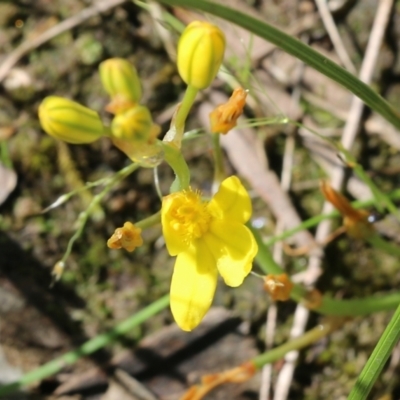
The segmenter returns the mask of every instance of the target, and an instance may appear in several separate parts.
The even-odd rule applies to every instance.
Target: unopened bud
[[[114,102],[117,98],[120,103],[125,102],[130,103],[131,106],[139,102],[142,95],[141,84],[135,67],[127,60],[120,58],[111,58],[101,63],[99,69],[101,81],[105,91],[109,94]]]
[[[217,74],[223,60],[225,48],[225,37],[223,32],[216,26],[208,22],[194,21],[187,26],[183,32],[178,43],[177,58],[177,65],[180,76],[187,84],[199,90],[208,87],[214,79]]]
[[[128,141],[141,142],[147,142],[155,138],[154,131],[158,125],[153,124],[152,118],[150,112],[146,106],[137,105],[124,112],[117,115],[114,118],[111,125],[112,137]],[[157,129],[157,134],[159,133],[159,129]]]
[[[104,127],[97,112],[68,99],[55,96],[49,96],[44,99],[40,105],[38,110],[40,123],[45,132],[51,136],[69,143],[78,144],[90,143],[95,141],[104,135]]]

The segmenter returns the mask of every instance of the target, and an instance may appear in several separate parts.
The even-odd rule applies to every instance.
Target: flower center
[[[170,222],[172,229],[180,235],[186,242],[190,242],[194,239],[198,239],[199,238],[208,231],[211,216],[206,207],[207,203],[202,201],[199,192],[190,189],[176,194],[174,201],[171,207],[170,214],[171,218]]]

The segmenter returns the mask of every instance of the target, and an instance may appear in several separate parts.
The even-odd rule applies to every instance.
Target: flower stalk
[[[163,140],[164,141],[172,144],[179,149],[181,148],[181,145],[185,128],[185,123],[189,113],[194,103],[197,94],[199,90],[190,85],[186,89],[183,100],[181,102],[171,123],[171,126],[169,130],[166,134]]]
[[[220,134],[212,134],[213,153],[214,157],[214,173],[213,192],[215,192],[217,188],[226,176],[222,150],[220,140]]]

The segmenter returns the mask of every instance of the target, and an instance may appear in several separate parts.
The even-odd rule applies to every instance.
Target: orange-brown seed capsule
[[[290,280],[287,274],[283,273],[283,274],[276,275],[268,274],[264,279],[264,288],[269,294],[273,300],[287,301],[290,297],[290,295],[294,285]]]
[[[143,244],[143,240],[141,236],[141,229],[136,227],[135,225],[130,222],[126,222],[122,228],[117,228],[114,233],[107,242],[107,246],[112,249],[118,249],[123,248],[132,253],[135,249]]]
[[[219,133],[226,134],[230,130],[236,126],[237,120],[242,113],[246,101],[247,93],[242,87],[235,89],[227,103],[217,106],[209,115],[210,119],[211,131],[213,133]]]
[[[368,221],[369,213],[365,210],[359,210],[354,208],[345,196],[333,189],[329,183],[323,180],[320,185],[320,189],[327,201],[331,202],[334,206],[343,216],[343,223],[346,228],[347,233],[351,236],[357,238],[365,238],[372,234],[374,231],[373,225]]]

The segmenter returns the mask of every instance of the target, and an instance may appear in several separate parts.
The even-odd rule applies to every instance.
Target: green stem
[[[366,400],[370,391],[388,359],[394,347],[398,342],[400,338],[400,306],[398,306],[390,322],[386,328],[374,350],[363,369],[349,395],[348,400]]]
[[[400,292],[388,294],[371,296],[360,299],[352,299],[348,300],[338,299],[334,299],[327,296],[323,296],[321,306],[317,308],[313,309],[313,311],[326,315],[333,316],[352,317],[366,315],[376,312],[394,310],[400,302]]]
[[[195,100],[197,94],[199,90],[195,88],[190,85],[188,85],[185,92],[183,100],[179,106],[175,116],[171,124],[171,128],[166,134],[163,140],[164,142],[168,142],[173,144],[179,149],[180,149],[185,127],[185,122]]]
[[[214,184],[218,184],[218,187],[221,182],[222,182],[225,177],[225,170],[224,166],[222,149],[220,143],[220,134],[218,133],[213,133],[211,134],[212,138],[213,147],[214,161]]]
[[[140,165],[136,163],[132,163],[123,169],[117,172],[110,180],[101,192],[94,196],[92,201],[86,210],[80,213],[77,223],[78,223],[78,227],[75,233],[71,238],[68,243],[67,248],[60,262],[64,265],[72,250],[73,246],[75,242],[82,234],[83,230],[90,215],[93,210],[95,209],[105,196],[115,184],[124,179],[136,170]],[[56,277],[59,279],[59,276]]]
[[[338,143],[338,147],[343,154],[348,165],[353,169],[355,173],[370,189],[375,199],[375,206],[377,207],[378,211],[382,212],[385,206],[389,212],[396,216],[399,221],[400,219],[400,214],[396,206],[388,195],[382,192],[364,170],[362,166],[355,159],[348,150],[344,149],[342,144]]]
[[[33,371],[26,374],[17,381],[4,385],[0,387],[0,397],[7,395],[26,385],[39,381],[60,371],[66,366],[74,363],[82,357],[89,355],[111,343],[118,337],[128,333],[135,327],[139,325],[166,308],[169,304],[169,295],[165,295],[142,310],[119,324],[107,333],[101,334],[89,340],[75,350],[68,353],[47,363]]]
[[[291,340],[281,345],[258,356],[250,361],[257,367],[255,368],[261,369],[264,365],[272,363],[283,358],[288,352],[301,349],[312,344],[331,333],[333,329],[337,328],[339,324],[335,324],[330,322],[326,322],[312,329],[301,336],[297,338]]]
[[[160,211],[142,220],[135,223],[135,226],[142,229],[146,229],[160,223],[161,221],[161,213]]]
[[[4,166],[10,169],[13,167],[8,146],[8,142],[6,140],[2,140],[1,142],[0,140],[0,159]]]
[[[374,234],[366,239],[372,246],[385,252],[394,256],[400,257],[400,247],[396,244],[389,242],[384,239],[378,234]]]
[[[174,181],[171,186],[170,191],[171,193],[183,190],[188,189],[190,184],[190,171],[186,162],[179,148],[174,145],[174,143],[163,141],[162,144],[163,147],[165,160],[170,166],[173,170],[176,176]]]
[[[396,127],[400,129],[400,115],[378,94],[367,85],[338,65],[314,50],[309,46],[262,21],[239,11],[222,5],[218,3],[205,0],[157,0],[160,2],[172,6],[179,6],[191,8],[206,12],[229,21],[270,42],[309,65],[318,71],[342,85],[349,90]]]
[[[185,122],[190,111],[194,103],[197,94],[199,90],[190,85],[188,85],[185,92],[184,97],[177,112],[175,120],[175,125],[177,129],[184,131]]]

